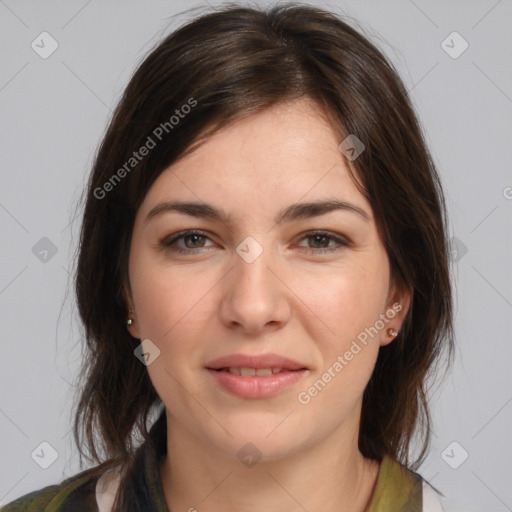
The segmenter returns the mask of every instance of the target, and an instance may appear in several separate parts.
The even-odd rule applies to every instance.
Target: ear
[[[381,334],[380,346],[389,345],[399,334],[410,307],[412,298],[412,293],[404,287],[398,287],[394,285],[390,288],[385,314],[387,322]],[[393,330],[397,333],[396,335]]]
[[[127,306],[126,318],[125,322],[131,319],[133,323],[130,325],[125,324],[131,336],[137,339],[140,339],[140,335],[138,323],[134,309],[132,296],[130,287],[128,283],[124,283],[123,288],[123,297]]]

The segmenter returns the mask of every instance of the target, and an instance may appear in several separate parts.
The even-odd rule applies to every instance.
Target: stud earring
[[[393,337],[397,336],[398,332],[394,328],[390,328],[387,330],[387,334],[392,337]]]
[[[133,325],[134,321],[132,318],[129,318],[126,322],[126,326],[128,327],[132,325]],[[133,312],[133,309],[129,309],[129,312]]]

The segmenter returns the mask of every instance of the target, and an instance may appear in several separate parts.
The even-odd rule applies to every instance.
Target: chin
[[[288,419],[282,420],[287,416],[280,414],[278,418],[273,414],[266,417],[248,414],[244,418],[222,423],[233,437],[226,435],[214,441],[216,445],[220,441],[219,449],[240,458],[248,455],[254,458],[261,458],[261,462],[278,460],[283,459],[292,452],[296,451],[298,447],[309,442],[311,435],[304,429],[299,429]]]

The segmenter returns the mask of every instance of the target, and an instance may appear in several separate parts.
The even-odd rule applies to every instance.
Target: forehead
[[[276,211],[277,205],[335,197],[348,200],[369,211],[369,205],[357,188],[347,166],[347,161],[338,149],[341,137],[329,123],[318,105],[307,98],[276,105],[236,121],[216,132],[193,152],[163,171],[150,188],[140,209],[144,215],[159,202],[175,199],[214,203],[226,209],[247,213],[263,210]]]

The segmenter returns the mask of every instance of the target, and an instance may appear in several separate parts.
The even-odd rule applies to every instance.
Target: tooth
[[[271,375],[272,373],[272,369],[270,368],[264,368],[260,369],[257,369],[256,371],[256,375],[259,376],[264,376]]]
[[[281,368],[262,368],[258,369],[252,368],[231,367],[223,370],[236,375],[247,376],[266,376],[282,372],[288,372],[289,370]]]

